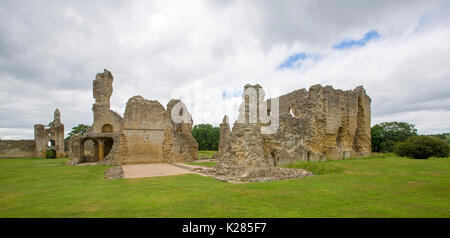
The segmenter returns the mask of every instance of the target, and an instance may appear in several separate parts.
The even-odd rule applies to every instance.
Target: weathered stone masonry
[[[0,157],[7,158],[27,158],[34,157],[35,155],[35,144],[34,140],[0,140]]]
[[[61,158],[65,157],[64,127],[64,124],[61,123],[61,117],[60,113],[57,108],[54,113],[54,120],[47,126],[41,125],[43,124],[38,124],[34,125],[35,147],[35,158],[46,158],[46,154],[47,150],[52,150],[55,154],[55,158]]]
[[[157,101],[147,100],[140,96],[134,96],[128,100],[123,118],[110,109],[110,98],[113,91],[112,84],[114,79],[111,73],[105,69],[104,73],[98,73],[93,83],[93,91],[95,102],[93,106],[94,122],[89,132],[72,138],[70,142],[71,154],[68,164],[74,165],[85,162],[99,162],[107,164],[163,163],[167,163],[193,160],[197,158],[198,144],[191,135],[192,119],[184,104],[178,100],[171,100],[167,106],[167,110]],[[181,109],[178,113],[189,119],[180,123],[175,123],[171,118],[172,109],[175,105],[179,105]],[[94,144],[94,150],[92,156],[86,156],[84,149],[86,140]]]
[[[50,150],[53,152],[54,158],[61,158],[65,157],[64,125],[61,122],[61,114],[57,108],[54,113],[54,120],[47,125],[38,124],[34,125],[34,140],[0,140],[0,157],[31,158],[31,157],[40,158],[47,158],[47,151]]]
[[[371,149],[370,126],[371,111],[370,106],[371,100],[361,86],[349,91],[336,90],[329,86],[313,85],[309,90],[301,89],[279,97],[279,127],[275,134],[261,134],[261,127],[268,125],[258,120],[253,122],[249,117],[249,100],[245,92],[251,88],[256,90],[264,99],[264,92],[260,85],[246,85],[239,113],[240,122],[245,121],[246,123],[234,123],[233,130],[229,134],[229,126],[225,119],[221,126],[221,135],[218,157],[219,161],[216,166],[218,178],[229,181],[256,181],[305,176],[293,170],[289,171],[276,166],[288,164],[295,161],[322,161],[326,159],[341,159],[351,157],[370,155]],[[271,116],[270,98],[267,102],[267,113]],[[263,101],[258,100],[256,112],[259,112],[260,105]]]

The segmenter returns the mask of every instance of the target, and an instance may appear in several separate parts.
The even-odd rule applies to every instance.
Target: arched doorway
[[[87,139],[83,141],[81,146],[82,148],[81,150],[82,162],[95,162],[99,161],[98,144],[98,142],[94,139]]]
[[[52,159],[56,158],[56,151],[53,149],[48,149],[46,152],[46,158],[50,158]]]
[[[106,157],[111,151],[113,146],[114,140],[111,138],[105,138],[104,141],[104,157]]]
[[[113,132],[113,128],[112,125],[108,124],[104,124],[106,125],[103,125],[102,129],[102,133],[111,133]]]

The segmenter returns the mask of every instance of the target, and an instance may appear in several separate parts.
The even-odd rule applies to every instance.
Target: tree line
[[[373,152],[391,153],[392,152],[400,156],[408,157],[418,159],[426,159],[430,157],[447,157],[450,151],[449,142],[450,142],[448,133],[436,135],[418,135],[417,130],[413,124],[402,122],[382,122],[384,123],[377,124],[371,128],[371,142]]]
[[[405,122],[395,122],[384,122],[374,125],[371,129],[371,146],[373,152],[388,153],[392,153],[393,152],[401,156],[414,157],[421,158],[433,156],[445,157],[449,154],[450,133],[439,134],[423,136],[419,136],[415,127],[415,125]],[[199,150],[208,150],[217,151],[220,137],[220,128],[209,124],[200,124],[194,126],[192,129],[192,135],[196,140],[198,142]],[[77,126],[72,128],[72,130],[69,134],[69,137],[73,135],[82,134],[88,131],[90,127],[88,125],[80,124]]]

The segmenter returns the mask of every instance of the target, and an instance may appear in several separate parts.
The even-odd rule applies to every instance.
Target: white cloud
[[[231,114],[232,109],[220,111],[223,89],[241,90],[246,83],[259,83],[268,91],[275,88],[284,93],[318,83],[330,84],[337,88],[350,89],[363,84],[372,100],[373,122],[399,120],[415,123],[421,133],[448,132],[450,128],[448,121],[450,64],[449,2],[444,1],[350,1],[336,3],[332,1],[106,1],[96,0],[88,3],[79,1],[1,1],[0,6],[0,104],[0,137],[4,139],[17,137],[32,138],[33,124],[51,122],[54,108],[59,107],[67,131],[79,123],[92,124],[92,82],[97,72],[102,72],[104,67],[111,70],[115,78],[112,108],[122,114],[128,98],[138,94],[166,105],[176,88],[187,88],[191,94],[204,96],[199,108],[188,108],[193,114],[195,123],[220,123],[224,113]],[[334,51],[331,46],[346,38],[359,38],[371,29],[380,32],[380,39],[368,43],[365,47],[346,51]],[[322,60],[311,62],[305,60],[300,70],[278,70],[278,66],[288,57],[299,52],[318,54]],[[229,107],[233,108],[241,100],[239,96],[227,98]],[[202,89],[197,89],[194,82],[202,82]]]

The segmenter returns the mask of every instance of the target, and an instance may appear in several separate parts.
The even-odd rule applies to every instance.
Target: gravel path
[[[186,174],[200,174],[189,170],[182,168],[169,164],[136,164],[132,165],[123,165],[124,178],[142,178],[146,177],[165,176],[177,175]]]

